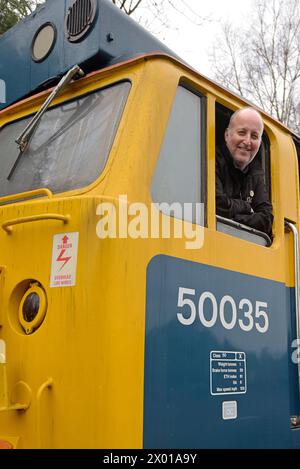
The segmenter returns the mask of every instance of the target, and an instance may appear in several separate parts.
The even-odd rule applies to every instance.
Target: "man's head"
[[[237,111],[232,115],[228,127],[225,132],[225,141],[228,149],[233,159],[234,164],[239,170],[244,170],[255,157],[260,147],[263,130],[264,127],[261,115],[253,108],[248,107]]]

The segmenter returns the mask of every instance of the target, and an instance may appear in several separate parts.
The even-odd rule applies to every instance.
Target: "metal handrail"
[[[11,234],[12,232],[12,226],[15,225],[25,223],[33,222],[43,220],[59,220],[66,224],[67,223],[68,223],[70,219],[70,215],[63,215],[59,214],[45,213],[46,214],[42,214],[25,217],[22,217],[6,221],[6,222],[2,223],[1,227],[7,234]]]
[[[289,221],[285,220],[285,225],[288,229],[288,230],[292,232],[293,236],[294,254],[294,263],[295,291],[295,305],[296,325],[296,329],[297,347],[300,343],[300,312],[299,308],[300,304],[299,279],[299,238],[298,231],[295,225]],[[291,420],[292,424],[295,426],[299,424],[300,420],[299,416],[293,416]],[[300,395],[300,360],[298,360],[298,379],[299,397]]]
[[[217,221],[218,221],[227,225],[243,231],[245,231],[258,236],[262,237],[267,243],[267,247],[271,246],[272,242],[269,236],[265,233],[256,229],[230,219],[217,215],[216,217]]]
[[[1,197],[0,198],[0,205],[4,204],[7,202],[13,201],[17,201],[18,199],[22,200],[27,198],[31,198],[37,196],[47,196],[48,198],[52,198],[53,196],[52,192],[49,189],[45,188],[40,188],[34,190],[22,192],[22,193],[13,194]]]

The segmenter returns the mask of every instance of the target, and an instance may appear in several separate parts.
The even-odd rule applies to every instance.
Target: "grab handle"
[[[292,233],[293,237],[294,259],[294,278],[295,286],[294,290],[295,306],[296,328],[297,347],[300,339],[300,300],[299,281],[300,277],[299,266],[299,236],[298,231],[295,225],[289,221],[285,219],[285,227]],[[300,423],[300,415],[293,415],[290,420],[291,420],[292,427],[299,427]],[[300,363],[298,360],[298,393],[300,397]]]
[[[52,193],[49,189],[45,188],[40,188],[38,189],[24,192],[1,197],[0,200],[0,205],[1,205],[14,200],[29,198],[34,197],[40,195],[44,195],[48,197],[48,198],[52,198],[53,194]]]
[[[22,217],[10,220],[7,221],[2,224],[1,227],[7,234],[11,234],[13,230],[12,227],[14,225],[33,222],[43,220],[57,220],[61,221],[65,224],[69,222],[70,218],[70,215],[65,215],[49,213],[44,213],[46,214],[42,214],[25,217]]]
[[[52,390],[53,386],[53,379],[54,378],[50,377],[40,386],[37,392],[36,398],[37,404],[37,418],[36,431],[37,435],[38,447],[39,449],[42,448],[42,428],[44,428],[44,425],[42,425],[42,398],[46,390]]]

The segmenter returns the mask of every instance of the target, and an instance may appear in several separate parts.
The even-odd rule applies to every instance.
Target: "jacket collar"
[[[244,174],[244,175],[248,174],[249,171],[251,167],[251,165],[254,160],[248,165],[246,167],[244,170],[241,170],[234,165],[233,159],[231,154],[228,149],[227,145],[224,143],[222,146],[221,151],[225,158],[227,163],[232,171],[236,171],[240,174]]]

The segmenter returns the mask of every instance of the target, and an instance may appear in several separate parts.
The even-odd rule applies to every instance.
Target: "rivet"
[[[107,34],[106,39],[107,37],[107,42],[110,42],[114,41],[114,36],[112,32],[111,32]]]

